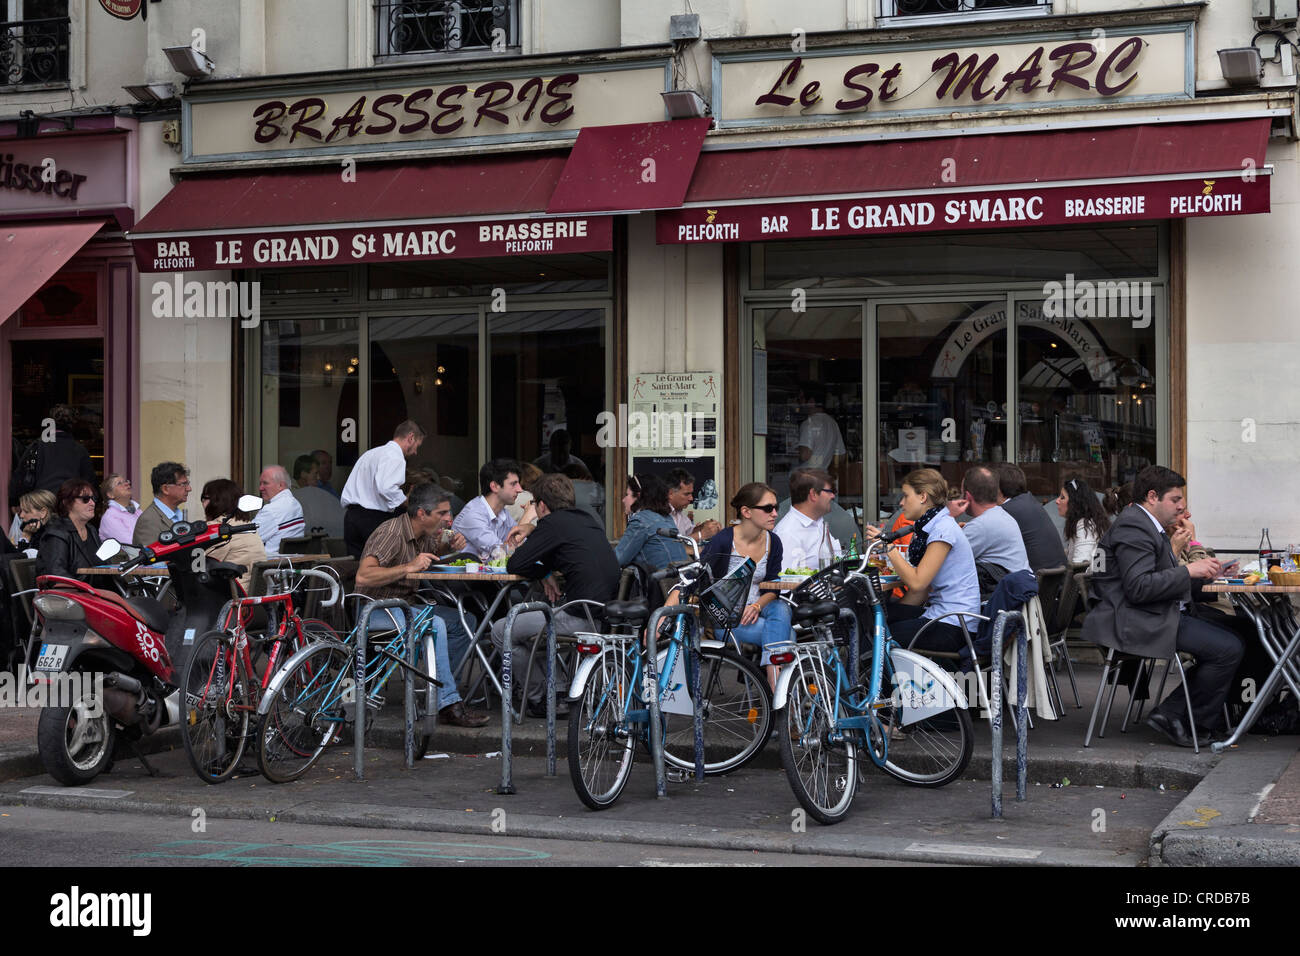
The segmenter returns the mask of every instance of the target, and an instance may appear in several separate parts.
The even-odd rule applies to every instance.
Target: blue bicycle
[[[879,570],[869,567],[869,557],[890,535],[872,542],[858,567],[844,561],[818,573],[792,595],[798,605],[793,619],[804,626],[806,634],[772,656],[783,666],[774,696],[783,765],[795,796],[807,812],[822,824],[835,824],[849,812],[864,765],[859,756],[864,749],[874,766],[907,783],[936,788],[957,779],[970,760],[975,735],[964,695],[952,677],[931,659],[904,649],[889,637]],[[850,612],[850,632],[871,635],[870,660],[850,661],[853,641],[834,634],[843,609]]]
[[[312,767],[328,746],[346,739],[357,713],[354,673],[356,628],[343,640],[318,640],[294,654],[274,676],[261,702],[257,732],[259,769],[271,782],[282,783],[298,779]],[[400,667],[406,680],[414,681],[416,693],[415,757],[419,759],[428,751],[431,733],[429,725],[436,714],[437,673],[434,649],[434,614],[432,604],[413,609],[412,626],[416,652],[414,665],[407,663],[405,629],[372,628],[368,640],[365,678],[367,696],[362,713],[368,724],[383,705],[385,684]],[[370,613],[363,608],[358,616]]]
[[[604,611],[605,623],[626,633],[578,634],[580,662],[571,685],[568,737],[568,765],[575,790],[585,805],[598,811],[616,802],[630,775],[637,746],[649,748],[650,717],[649,694],[658,690],[665,765],[683,776],[694,769],[694,726],[690,658],[686,620],[678,616],[657,659],[657,688],[650,688],[646,670],[646,655],[639,632],[649,613],[645,602],[609,602]],[[700,645],[700,680],[706,774],[725,774],[748,764],[765,746],[772,720],[772,697],[767,678],[757,666],[729,648],[725,641],[705,640]],[[681,601],[704,592],[713,579],[693,540],[683,538],[695,551],[696,559],[669,568],[677,577]]]

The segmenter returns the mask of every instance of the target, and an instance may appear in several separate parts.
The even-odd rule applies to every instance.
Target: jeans
[[[894,604],[887,609],[887,618],[891,637],[904,648],[911,646],[914,650],[924,650],[944,652],[961,652],[967,647],[961,627],[953,622],[957,618],[951,618],[931,624],[930,619],[923,617],[925,606]],[[922,628],[926,628],[926,632],[916,644],[912,646],[912,641]]]
[[[444,685],[437,690],[439,710],[460,701],[461,697],[451,673],[449,663],[451,659],[448,649],[448,629],[441,617],[435,614],[427,619],[428,625],[433,629],[437,672],[436,677]],[[400,628],[405,626],[405,613],[399,608],[387,608],[372,612],[370,619],[370,636],[381,630],[391,630],[395,627]],[[371,642],[368,635],[368,647]]]
[[[752,624],[732,628],[731,633],[736,639],[744,643],[761,645],[763,649],[760,665],[770,664],[771,647],[776,644],[789,642],[792,638],[791,610],[789,605],[782,601],[776,600],[765,605],[762,609],[758,620]]]
[[[544,634],[546,618],[542,611],[522,612],[516,619],[513,634],[515,645],[512,658],[513,686],[516,696],[527,664],[533,638],[544,633],[526,690],[527,701],[534,704],[541,702],[545,695],[546,648]],[[567,612],[557,612],[554,617],[556,635],[572,635],[579,632],[600,631],[598,626],[594,628],[584,615],[575,616]],[[491,634],[492,643],[499,653],[504,653],[506,619],[502,618],[492,625]],[[557,656],[557,700],[567,696],[562,677],[564,671]]]
[[[438,605],[433,608],[433,614],[444,623],[447,633],[447,645],[450,653],[448,673],[448,678],[452,677],[470,649],[472,642],[472,630],[477,627],[477,620],[472,614],[466,613],[465,617],[470,629],[466,629],[456,608]]]

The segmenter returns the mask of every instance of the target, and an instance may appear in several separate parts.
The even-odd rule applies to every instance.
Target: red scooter
[[[48,774],[67,786],[87,783],[110,766],[118,732],[132,743],[179,719],[176,691],[184,669],[184,655],[196,637],[212,629],[225,603],[243,594],[236,581],[247,569],[240,565],[206,560],[205,551],[239,533],[256,532],[256,524],[179,522],[121,567],[124,572],[146,563],[165,561],[178,607],[170,611],[158,601],[147,597],[127,597],[67,577],[39,576],[39,593],[33,600],[41,646],[31,676],[46,686],[46,702],[38,723],[38,751]],[[121,545],[110,538],[96,554],[105,562],[121,552]],[[239,499],[239,509],[247,514],[261,508],[261,498],[249,495]],[[136,746],[136,752],[151,774],[153,770]]]

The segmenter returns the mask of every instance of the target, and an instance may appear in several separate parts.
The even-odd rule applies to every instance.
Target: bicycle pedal
[[[668,781],[675,783],[682,783],[694,775],[690,772],[679,768],[667,768],[665,774]]]

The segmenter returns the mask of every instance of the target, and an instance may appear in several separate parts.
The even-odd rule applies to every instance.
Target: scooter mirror
[[[107,561],[120,553],[122,549],[121,543],[111,538],[104,541],[96,551],[96,555],[100,560]]]
[[[255,495],[243,495],[238,501],[238,509],[242,512],[249,514],[257,512],[263,507],[264,503],[260,497]]]

